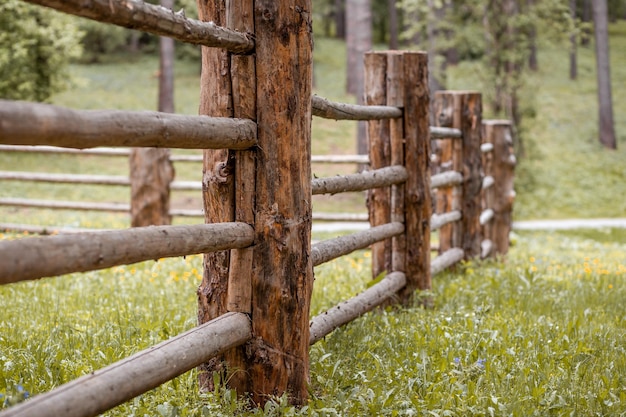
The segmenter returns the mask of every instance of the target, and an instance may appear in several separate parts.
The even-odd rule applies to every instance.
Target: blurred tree
[[[612,98],[611,92],[610,66],[608,36],[608,15],[607,0],[592,0],[593,10],[595,41],[598,91],[599,113],[599,140],[602,145],[611,149],[616,149],[616,141],[614,128]]]
[[[15,100],[19,99],[39,101],[45,101],[53,94],[67,87],[69,78],[68,65],[70,59],[81,56],[80,39],[82,35],[71,18],[42,7],[30,5],[19,0],[0,0],[0,97]]]
[[[359,104],[363,104],[364,100],[364,66],[363,59],[364,53],[372,48],[372,13],[370,0],[346,0],[346,9],[347,71],[347,92],[355,95]],[[368,148],[365,122],[359,122],[357,130],[357,154],[368,154]]]

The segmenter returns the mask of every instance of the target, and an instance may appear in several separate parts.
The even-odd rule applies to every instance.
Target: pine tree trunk
[[[609,48],[608,39],[608,12],[606,0],[593,0],[593,8],[597,73],[599,112],[599,140],[602,145],[610,149],[616,149],[616,141],[614,127],[611,88]]]

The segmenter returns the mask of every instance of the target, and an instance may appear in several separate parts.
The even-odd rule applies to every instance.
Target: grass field
[[[106,416],[419,416],[505,415],[518,416],[626,416],[626,229],[559,232],[522,232],[512,235],[513,246],[506,260],[468,263],[433,280],[434,309],[391,309],[368,315],[335,332],[311,348],[310,402],[298,411],[279,398],[262,410],[254,410],[223,386],[214,393],[198,394],[195,370],[107,412]],[[202,272],[202,257],[193,256],[112,268],[107,270],[0,287],[0,409],[111,363],[196,325],[196,289]],[[619,151],[604,151],[595,140],[595,81],[592,50],[581,50],[580,81],[568,82],[566,50],[544,50],[540,56],[541,71],[527,81],[534,86],[537,116],[526,125],[528,155],[518,169],[515,218],[626,217],[626,121],[624,96],[614,94]],[[80,108],[155,109],[156,60],[147,56],[127,62],[117,62],[96,67],[73,66],[77,88],[55,97],[54,103]],[[317,267],[311,312],[312,316],[365,288],[370,278],[367,250]],[[127,161],[101,157],[48,157],[0,153],[0,169],[125,175]],[[0,196],[127,202],[129,191],[120,187],[89,188],[4,182],[0,188]],[[82,227],[125,227],[129,219],[123,216],[0,208],[1,221]],[[343,44],[321,38],[316,41],[316,82],[318,94],[334,99],[349,100],[343,92]],[[313,153],[354,153],[354,124],[314,120]],[[177,111],[196,114],[198,67],[182,61],[177,68]],[[626,84],[626,31],[625,23],[612,27],[613,86],[616,92]],[[474,65],[466,64],[451,70],[451,88],[481,90],[482,81]],[[314,209],[355,210],[363,204],[361,194],[346,199],[317,201]],[[178,179],[199,179],[200,165],[177,165]],[[322,176],[353,169],[316,166],[313,170]],[[186,204],[187,195],[175,197],[176,204]],[[12,239],[24,236],[4,233],[0,239]]]

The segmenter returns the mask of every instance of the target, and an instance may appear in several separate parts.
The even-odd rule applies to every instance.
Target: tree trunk
[[[616,141],[614,127],[611,88],[609,48],[608,39],[608,13],[606,0],[593,0],[593,8],[597,73],[599,112],[599,140],[602,145],[611,149],[616,149]]]
[[[399,30],[398,17],[398,11],[396,3],[396,0],[388,0],[389,16],[389,49],[394,50],[398,49],[398,34]]]
[[[364,53],[372,48],[372,24],[371,5],[370,0],[346,0],[346,14],[348,17],[346,27],[346,34],[348,54],[347,81],[347,92],[356,95],[358,105],[364,103],[364,64],[363,59]],[[357,154],[368,154],[367,127],[365,122],[359,122],[357,126]],[[361,166],[359,170],[364,169]]]
[[[159,89],[159,93],[158,110],[162,112],[174,113],[174,56],[175,50],[174,39],[167,37],[160,37],[160,56]],[[161,6],[171,10],[174,6],[174,0],[161,0]]]
[[[531,23],[529,30],[528,38],[530,51],[529,50],[529,55],[528,64],[531,71],[538,71],[537,45],[537,41],[536,43],[537,35],[537,29],[534,23]],[[529,9],[533,8],[535,4],[535,0],[527,0],[527,5]]]
[[[570,34],[570,38],[569,69],[569,74],[570,80],[577,80],[577,40],[576,31],[575,30]],[[573,22],[575,22],[576,18],[576,10],[577,6],[576,4],[576,0],[570,0],[569,4],[570,8],[570,15]]]
[[[592,23],[592,0],[582,0],[582,21],[586,23]],[[591,35],[590,29],[586,28],[582,31],[581,38],[581,46],[589,46],[592,34]]]
[[[334,16],[335,18],[335,37],[339,39],[346,39],[346,0],[334,0],[335,12]]]
[[[166,225],[171,224],[171,217],[169,213],[170,185],[174,177],[174,169],[169,158],[169,150],[161,148],[133,148],[129,159],[130,169],[131,195],[131,227],[137,227],[155,225]]]

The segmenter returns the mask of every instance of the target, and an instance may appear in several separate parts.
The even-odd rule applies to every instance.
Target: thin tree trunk
[[[569,70],[569,74],[570,80],[577,80],[577,39],[576,32],[574,29],[570,35],[570,44],[569,63],[570,61]],[[570,15],[573,23],[576,19],[576,0],[570,0]]]
[[[614,128],[610,72],[610,63],[608,37],[608,12],[606,0],[593,0],[593,8],[594,24],[597,74],[598,90],[599,114],[599,140],[602,145],[611,149],[616,149],[616,141]]]
[[[170,203],[170,185],[174,177],[174,170],[173,165],[169,158],[170,154],[169,148],[133,148],[130,159],[131,203],[131,226],[135,227],[155,225],[166,225],[171,224],[171,217],[169,213]],[[174,55],[174,40],[167,37],[160,37],[160,60],[159,83],[158,110],[162,112],[174,113],[174,75],[173,71]],[[173,8],[173,0],[161,0],[161,5],[169,9]]]
[[[335,22],[335,37],[341,39],[346,39],[346,0],[334,0],[334,4],[335,8],[334,12]]]
[[[531,23],[529,30],[529,49],[530,47],[528,64],[531,71],[538,71],[537,45],[536,41],[537,35],[537,29],[535,25]],[[529,9],[533,8],[535,4],[535,0],[527,0],[527,5]]]
[[[346,0],[346,14],[348,17],[346,27],[347,49],[348,47],[347,92],[356,95],[358,105],[364,103],[364,68],[363,59],[364,53],[372,48],[372,24],[371,5],[370,0]],[[367,132],[366,124],[359,121],[357,129],[357,154],[368,154]]]
[[[582,21],[586,23],[592,23],[592,0],[582,0]],[[589,46],[592,35],[590,29],[586,28],[582,31],[581,42],[581,46]]]
[[[396,0],[388,0],[389,14],[389,49],[394,50],[398,49],[398,11],[396,3]]]

